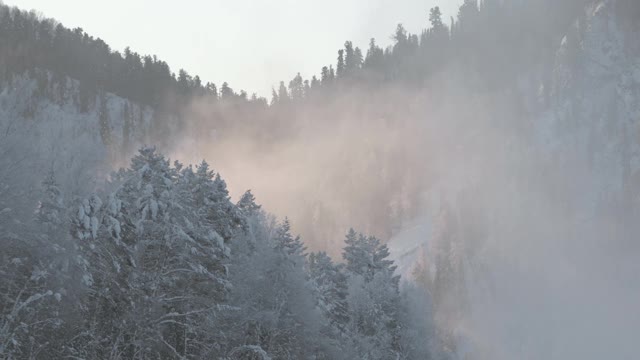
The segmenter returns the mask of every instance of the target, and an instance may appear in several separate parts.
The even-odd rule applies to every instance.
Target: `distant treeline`
[[[527,63],[532,63],[547,55],[539,49],[552,49],[552,44],[567,27],[578,9],[588,1],[584,0],[555,1],[551,0],[529,1],[467,0],[460,8],[457,18],[443,19],[438,6],[425,13],[425,24],[429,26],[419,34],[410,34],[400,24],[393,35],[394,44],[386,48],[380,47],[374,38],[364,51],[349,41],[339,50],[337,64],[323,67],[319,75],[305,80],[298,74],[288,84],[283,81],[273,92],[271,104],[306,98],[335,83],[372,85],[398,81],[420,86],[446,64],[454,62],[465,63],[467,69],[480,69],[486,84],[510,78],[507,74],[514,74]],[[249,97],[246,91],[235,92],[226,82],[219,86],[191,75],[184,69],[174,73],[167,63],[152,55],[141,55],[127,48],[122,52],[112,50],[104,40],[89,35],[81,28],[70,29],[52,19],[44,18],[33,12],[28,12],[0,4],[0,79],[35,68],[47,69],[59,75],[79,80],[87,92],[102,90],[157,109],[175,110],[194,96],[205,96],[214,101],[220,99],[224,100],[251,101],[266,105],[266,100],[255,95]],[[540,28],[538,19],[543,18],[551,26]],[[504,49],[510,49],[509,54],[516,56],[505,56]],[[622,1],[632,8],[634,2]]]
[[[432,107],[409,114],[416,107],[412,103],[426,104],[425,98],[410,98],[426,89],[432,100],[444,95],[452,82],[469,93],[491,94],[517,107],[524,101],[515,95],[523,77],[534,68],[536,83],[532,85],[543,103],[550,102],[555,52],[588,0],[542,0],[534,1],[466,0],[455,17],[445,20],[439,8],[425,9],[425,29],[414,35],[398,24],[389,47],[371,39],[369,45],[361,48],[349,40],[337,51],[335,64],[328,64],[308,80],[298,73],[289,81],[282,81],[274,89],[269,99],[234,90],[226,82],[218,86],[180,69],[176,74],[167,63],[154,56],[143,56],[128,49],[122,53],[112,50],[104,41],[92,37],[79,28],[69,29],[51,19],[45,19],[34,13],[0,5],[0,80],[10,80],[14,75],[32,71],[42,94],[61,104],[72,97],[80,110],[99,109],[101,139],[109,148],[126,153],[134,143],[152,143],[167,148],[185,138],[206,145],[214,143],[210,134],[217,134],[217,139],[237,139],[251,143],[256,155],[267,153],[283,139],[298,141],[323,131],[332,131],[347,123],[360,123],[371,128],[380,119],[399,128],[401,122],[435,115]],[[404,162],[412,158],[409,140],[404,136],[404,146],[382,146],[378,142],[366,148],[359,145],[360,134],[349,134],[360,148],[338,164],[332,159],[333,173],[327,174],[323,199],[308,200],[317,203],[307,218],[316,220],[313,228],[332,229],[342,227],[326,208],[328,195],[335,197],[336,207],[355,216],[365,217],[360,208],[368,207],[367,219],[350,223],[378,236],[388,237],[403,218],[409,218],[418,211],[420,198],[405,193],[419,193],[421,184],[429,183],[424,174],[411,172]],[[123,136],[116,136],[107,110],[105,92],[110,92],[140,106],[128,106],[122,110]],[[635,0],[618,1],[625,14],[638,7]],[[141,129],[142,109],[151,109],[148,128]],[[569,46],[579,62],[579,39],[570,39]],[[71,94],[66,85],[69,78],[79,80],[78,90]],[[359,185],[366,176],[371,185],[366,191]],[[357,195],[359,201],[346,204],[343,199]],[[367,193],[376,188],[375,202]],[[132,134],[144,134],[145,139],[134,139]],[[223,75],[227,69],[216,69]]]

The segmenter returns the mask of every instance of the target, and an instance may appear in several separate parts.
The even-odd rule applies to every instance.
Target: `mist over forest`
[[[438,7],[424,8],[424,29],[389,28],[390,39],[372,39],[368,44],[336,43],[335,60],[307,79],[291,68],[291,79],[276,84],[267,98],[224,82],[225,70],[208,82],[153,55],[114,51],[104,40],[33,11],[0,5],[0,359],[430,359],[437,360],[638,358],[636,340],[640,324],[640,64],[640,2],[633,0],[465,0],[454,17],[446,19]]]

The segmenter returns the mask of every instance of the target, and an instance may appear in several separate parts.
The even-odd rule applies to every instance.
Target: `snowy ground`
[[[426,248],[427,244],[432,233],[430,220],[426,217],[420,217],[407,224],[402,231],[395,235],[388,244],[392,258],[398,267],[397,272],[403,279],[407,279],[411,278],[411,273],[414,266],[422,253],[422,249]]]

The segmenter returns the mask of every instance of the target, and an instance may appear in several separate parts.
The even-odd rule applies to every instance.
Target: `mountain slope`
[[[637,260],[639,254],[637,217],[639,213],[638,193],[640,156],[640,55],[636,40],[640,34],[637,25],[630,25],[622,11],[627,2],[602,0],[591,3],[580,14],[557,47],[550,85],[550,101],[532,113],[524,133],[501,133],[493,139],[504,151],[474,150],[495,161],[476,166],[477,158],[469,156],[463,160],[467,172],[449,171],[427,195],[433,209],[417,228],[430,229],[428,237],[421,231],[402,232],[389,244],[404,274],[419,271],[417,281],[425,281],[435,294],[440,327],[451,331],[461,354],[467,351],[494,359],[597,359],[615,354],[621,358],[632,358],[636,352],[632,335],[640,320],[640,313],[633,304],[640,300],[640,288],[631,284],[640,271]],[[524,86],[525,103],[539,104],[543,101],[544,87]],[[536,84],[536,71],[524,70],[523,82]],[[454,304],[454,309],[438,303],[442,293],[449,294],[448,304]],[[453,214],[449,221],[438,219],[444,214]],[[474,152],[466,140],[467,153]],[[456,284],[464,284],[462,293]],[[450,282],[441,280],[446,275]]]

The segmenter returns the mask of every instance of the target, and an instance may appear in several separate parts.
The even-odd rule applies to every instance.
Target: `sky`
[[[370,37],[375,37],[380,45],[385,46],[391,44],[391,35],[399,22],[410,32],[418,33],[428,25],[428,9],[439,5],[446,19],[456,14],[461,0],[268,0],[183,0],[179,2],[140,0],[116,0],[104,1],[72,0],[4,0],[5,4],[28,10],[34,9],[44,16],[54,18],[70,28],[81,27],[91,35],[102,39],[114,49],[121,51],[128,46],[138,53],[156,55],[168,63],[175,73],[182,67],[192,75],[199,75],[204,82],[210,81],[219,85],[227,81],[235,91],[243,90],[269,97],[272,88],[282,80],[289,81],[299,71],[306,79],[318,73],[322,66],[334,63],[339,48],[349,39],[366,52]]]

